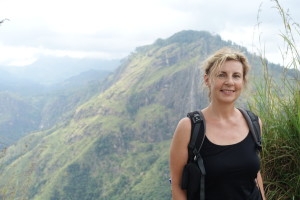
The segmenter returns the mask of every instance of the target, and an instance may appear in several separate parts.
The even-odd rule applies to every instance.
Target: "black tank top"
[[[231,145],[217,145],[212,143],[205,137],[203,145],[201,149],[201,154],[203,158],[206,171],[205,182],[205,200],[260,200],[260,193],[256,185],[255,179],[260,168],[260,163],[258,155],[257,155],[255,143],[250,132],[249,132],[245,139],[238,143]]]

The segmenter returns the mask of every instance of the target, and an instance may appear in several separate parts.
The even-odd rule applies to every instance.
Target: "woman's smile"
[[[226,95],[230,95],[235,93],[235,90],[223,89],[219,90],[224,94]]]

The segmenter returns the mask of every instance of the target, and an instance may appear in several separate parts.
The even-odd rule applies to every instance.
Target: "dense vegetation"
[[[36,83],[21,80],[3,71],[0,74],[0,150],[16,142],[20,138],[31,132],[50,128],[59,122],[71,117],[72,113],[76,107],[86,101],[92,96],[99,93],[102,89],[101,86],[101,82],[108,73],[109,72],[92,70],[73,77],[57,85],[47,86],[43,86]]]
[[[285,29],[281,36],[285,43],[283,47],[282,55],[285,65],[279,80],[269,75],[271,70],[263,58],[264,77],[263,82],[257,85],[256,93],[252,107],[260,116],[264,124],[263,133],[262,171],[265,183],[266,195],[269,199],[283,200],[300,199],[300,110],[300,60],[298,48],[296,41],[300,39],[299,25],[293,22],[291,18],[288,14],[281,6],[278,1],[275,1],[277,9],[282,18]]]

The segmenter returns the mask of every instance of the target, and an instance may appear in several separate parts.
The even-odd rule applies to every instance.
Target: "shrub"
[[[263,123],[263,150],[261,155],[262,165],[262,173],[264,181],[265,190],[267,199],[285,200],[286,199],[300,199],[300,109],[300,73],[299,69],[300,59],[296,43],[300,39],[299,25],[292,20],[288,13],[282,7],[277,0],[275,0],[276,7],[282,19],[285,29],[280,35],[284,41],[283,51],[281,53],[284,60],[283,72],[279,81],[270,76],[270,68],[262,55],[262,64],[264,71],[264,80],[257,85],[256,95],[254,95],[254,102],[250,102],[250,108],[259,115]]]

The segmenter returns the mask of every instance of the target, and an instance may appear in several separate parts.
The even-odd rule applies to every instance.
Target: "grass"
[[[250,103],[250,108],[259,115],[263,123],[263,150],[261,154],[262,166],[261,165],[265,189],[267,199],[285,200],[296,199],[300,199],[300,109],[300,73],[299,69],[300,61],[299,52],[296,43],[300,38],[299,25],[293,21],[288,12],[283,9],[279,2],[275,0],[275,7],[281,16],[285,30],[279,34],[282,38],[284,42],[284,46],[280,49],[284,64],[284,72],[280,80],[276,81],[271,75],[268,65],[264,58],[264,54],[261,55],[262,64],[264,71],[264,79],[257,87],[256,95],[254,97],[254,102]]]

